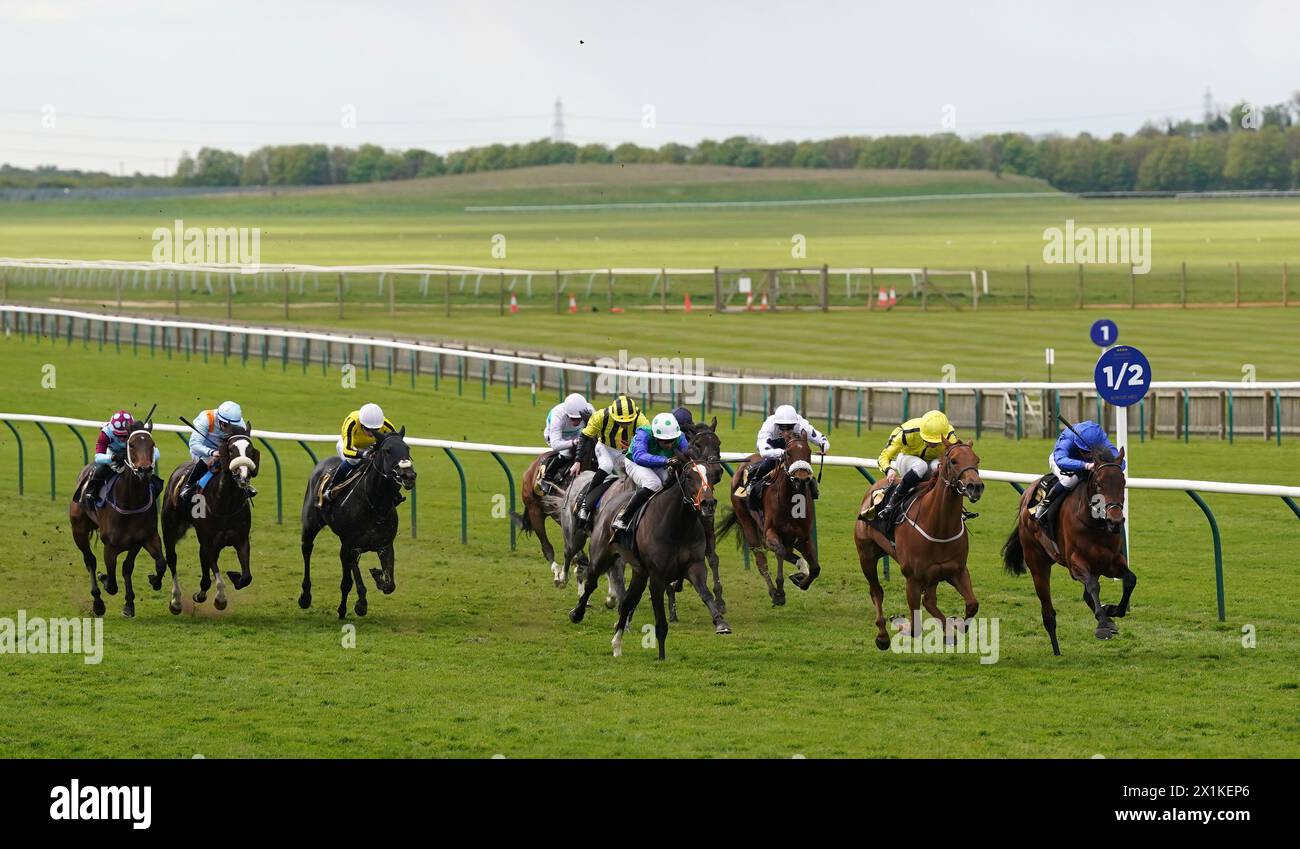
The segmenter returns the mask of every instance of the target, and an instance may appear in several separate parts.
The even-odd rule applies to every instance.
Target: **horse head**
[[[708,466],[684,454],[677,454],[671,463],[684,501],[706,519],[712,517],[716,508],[716,500]]]
[[[219,452],[222,468],[226,469],[239,487],[245,490],[250,486],[251,479],[257,476],[260,464],[260,452],[254,447],[248,430],[241,428],[234,428],[223,438]]]
[[[1121,533],[1124,525],[1124,497],[1126,478],[1123,468],[1125,450],[1121,449],[1117,457],[1112,455],[1107,449],[1102,448],[1094,451],[1090,457],[1094,465],[1088,479],[1088,501],[1090,516],[1104,522],[1108,531],[1113,534]]]
[[[688,439],[687,453],[690,458],[705,465],[708,469],[711,484],[716,485],[721,479],[720,439],[716,433],[717,420],[715,416],[709,425],[699,424],[687,431]]]
[[[404,425],[399,431],[386,433],[380,436],[371,451],[371,455],[382,477],[393,480],[405,490],[410,491],[415,486],[416,476],[408,446],[404,440],[405,430]]]
[[[979,474],[978,467],[980,460],[973,450],[973,443],[965,443],[959,439],[951,442],[945,441],[945,452],[940,464],[940,474],[945,485],[955,490],[972,503],[978,502],[982,496],[985,486]]]
[[[144,480],[152,476],[154,469],[155,444],[152,438],[152,424],[135,422],[126,440],[126,465],[138,479]]]
[[[802,489],[812,477],[813,467],[811,462],[812,454],[808,441],[808,435],[806,431],[799,429],[791,433],[786,439],[782,464],[785,474],[795,485],[796,489]]]

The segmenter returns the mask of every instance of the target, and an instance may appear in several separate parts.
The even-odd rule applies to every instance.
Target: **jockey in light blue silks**
[[[118,410],[102,428],[96,444],[92,473],[82,491],[81,501],[86,510],[93,509],[100,485],[114,473],[122,471],[127,451],[127,439],[136,425],[134,418],[127,410]],[[160,450],[155,445],[154,452],[154,465],[156,466],[160,458]]]
[[[1094,450],[1101,448],[1108,450],[1112,456],[1117,457],[1119,452],[1108,437],[1103,427],[1094,421],[1088,420],[1064,429],[1059,436],[1049,457],[1050,470],[1057,478],[1056,482],[1035,510],[1035,519],[1041,524],[1046,524],[1052,505],[1075,487],[1095,465],[1091,458]]]
[[[231,433],[237,430],[248,431],[248,425],[244,419],[240,405],[233,401],[224,401],[215,409],[202,410],[195,417],[192,423],[193,432],[189,440],[190,454],[196,462],[178,497],[184,503],[196,491],[202,491],[219,467],[219,449],[223,440]],[[250,498],[257,494],[253,486],[247,486],[246,491]]]

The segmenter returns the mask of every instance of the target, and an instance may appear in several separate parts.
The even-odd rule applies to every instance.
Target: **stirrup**
[[[611,522],[611,527],[616,530],[625,531],[629,529],[628,521],[623,512],[621,513]]]

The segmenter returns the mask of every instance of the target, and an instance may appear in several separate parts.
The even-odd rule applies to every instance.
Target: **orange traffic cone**
[[[691,295],[687,292],[684,297],[684,311],[689,313],[692,308]]]
[[[762,311],[767,311],[769,307],[768,296],[766,292],[761,293],[761,300],[759,310]]]
[[[884,287],[880,287],[878,291],[877,308],[883,309],[887,309],[889,305],[888,295],[887,294]]]
[[[518,303],[516,294],[512,292],[510,297],[510,301],[509,310],[511,314],[516,314],[518,311]]]
[[[749,291],[746,295],[746,305],[745,309],[750,312],[753,308],[753,293]]]
[[[575,294],[570,294],[569,301],[568,312],[577,314],[578,308]]]
[[[895,287],[890,287],[889,304],[891,308],[896,305],[898,301]]]

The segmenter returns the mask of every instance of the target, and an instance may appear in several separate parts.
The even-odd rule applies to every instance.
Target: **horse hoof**
[[[618,603],[617,599],[613,596],[607,596],[604,602],[606,609],[614,609]]]
[[[731,634],[732,632],[728,624],[724,622],[719,622],[715,628],[715,633],[719,635]]]
[[[366,601],[362,600],[358,600],[354,605],[354,609],[357,616],[364,617],[368,611],[368,605]]]
[[[1106,615],[1110,617],[1114,617],[1118,618],[1124,615],[1119,611],[1119,607],[1114,604],[1107,604],[1103,606],[1103,610]]]
[[[206,593],[202,592],[197,592],[192,595],[192,599],[196,604],[200,604],[206,602]]]
[[[772,596],[772,602],[773,606],[784,606],[786,602],[786,597],[784,593]]]
[[[134,618],[135,614],[134,604],[127,604],[122,608],[121,615],[125,618]]]
[[[160,575],[149,575],[148,580],[150,585],[153,590],[157,591],[161,590],[162,583]]]
[[[1095,634],[1096,638],[1100,640],[1108,640],[1117,635],[1118,629],[1112,627],[1100,626],[1096,629]]]
[[[312,600],[310,593],[303,592],[298,599],[298,604],[301,609],[307,609],[311,606]]]
[[[795,573],[789,576],[789,581],[801,590],[805,590],[808,588],[805,584],[805,576],[801,573]]]
[[[251,574],[245,579],[242,574],[231,571],[227,571],[227,576],[236,590],[241,590],[251,584],[252,580]]]
[[[675,612],[673,612],[668,619],[669,623],[676,623],[679,621]]]
[[[723,602],[720,596],[717,597],[717,607],[720,614],[725,615],[727,611],[727,607],[724,601]]]
[[[217,596],[214,601],[214,605],[215,609],[220,610],[224,610],[227,608],[228,602],[226,598],[219,596]]]
[[[183,609],[183,605],[179,601],[175,602],[169,603],[169,610],[172,615],[179,615]]]
[[[338,618],[341,620],[345,620],[347,611],[345,605],[340,605],[337,611]]]
[[[882,651],[885,651],[889,649],[891,643],[889,637],[880,636],[875,637],[875,644],[878,649]]]
[[[111,595],[115,595],[118,591],[118,587],[115,581],[111,583],[109,582],[107,574],[101,573],[99,576],[100,583],[104,590]]]
[[[570,621],[575,624],[580,623],[583,619],[585,614],[583,608],[579,607],[574,607],[568,614]]]
[[[105,613],[106,608],[102,599],[96,598],[93,601],[92,609],[95,616],[102,617]]]

